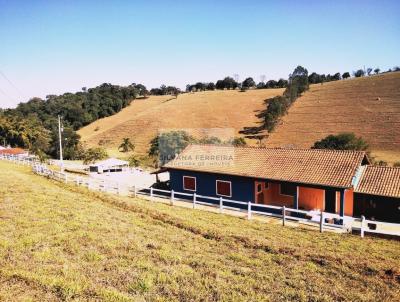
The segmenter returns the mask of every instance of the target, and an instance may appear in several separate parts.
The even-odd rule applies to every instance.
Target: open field
[[[176,99],[170,96],[151,96],[147,99],[137,99],[129,106],[117,114],[97,121],[79,130],[83,142],[90,146],[101,144],[113,155],[123,155],[116,150],[124,137],[129,137],[135,143],[137,153],[147,153],[149,141],[157,135],[159,129],[220,128],[233,128],[233,130],[222,133],[222,137],[236,135],[245,126],[252,126],[257,124],[256,111],[264,108],[263,100],[283,93],[283,89],[270,89],[268,90],[250,90],[246,92],[240,92],[236,90],[228,91],[210,91],[182,94]],[[202,135],[196,130],[190,133],[196,136]]]
[[[282,146],[311,147],[314,142],[330,134],[336,134],[340,132],[353,132],[362,137],[368,142],[373,155],[378,160],[384,160],[392,163],[400,160],[400,72],[368,77],[311,85],[309,91],[296,101],[275,131],[267,140],[267,145],[275,147]]]
[[[116,301],[216,300],[325,301],[395,301],[400,299],[400,242],[381,239],[318,232],[244,220],[239,218],[153,203],[137,199],[118,197],[91,192],[77,187],[57,183],[32,174],[27,168],[0,161],[0,268],[0,300],[11,301],[31,300],[38,301],[93,300]]]

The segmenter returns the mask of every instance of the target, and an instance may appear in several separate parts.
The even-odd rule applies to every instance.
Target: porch
[[[353,189],[348,189],[328,187],[299,184],[298,183],[257,180],[254,183],[254,197],[255,203],[267,205],[285,207],[308,211],[312,211],[316,210],[339,215],[342,216],[353,216]]]

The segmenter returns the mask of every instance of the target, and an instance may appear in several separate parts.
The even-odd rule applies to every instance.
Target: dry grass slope
[[[238,135],[238,131],[245,126],[251,126],[257,124],[256,111],[264,108],[263,100],[283,93],[283,89],[272,89],[270,90],[250,90],[246,92],[232,91],[211,91],[180,95],[177,99],[171,99],[171,96],[152,96],[146,100],[142,99],[136,100],[129,106],[116,115],[99,120],[83,128],[79,132],[84,142],[90,146],[95,146],[102,142],[111,154],[118,154],[117,148],[124,137],[129,137],[134,141],[139,153],[146,153],[150,140],[155,137],[160,129],[213,128],[234,128],[233,134],[228,133],[224,135]],[[201,134],[194,130],[193,135],[197,136]]]
[[[373,155],[380,159],[390,162],[400,161],[400,72],[362,78],[326,83],[322,85],[311,85],[310,90],[305,95],[298,99],[290,109],[288,115],[284,117],[281,123],[267,140],[267,145],[276,147],[281,146],[311,147],[314,142],[330,134],[336,134],[342,132],[353,132],[365,139],[370,146]]]
[[[400,297],[400,245],[398,241],[357,237],[350,235],[329,234],[245,220],[233,217],[152,203],[137,199],[122,198],[90,192],[85,189],[53,182],[32,174],[26,167],[13,167],[10,163],[0,162],[0,266],[0,301],[7,301],[184,301],[242,301],[398,301]]]

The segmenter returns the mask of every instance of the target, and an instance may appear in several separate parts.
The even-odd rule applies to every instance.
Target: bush
[[[86,164],[94,163],[94,162],[105,159],[109,156],[108,155],[104,148],[98,147],[94,147],[96,148],[90,148],[83,152],[83,163]]]
[[[322,149],[343,150],[360,150],[364,151],[368,149],[367,143],[360,137],[356,137],[354,133],[343,133],[336,135],[330,135],[321,140],[314,143],[313,149]]]

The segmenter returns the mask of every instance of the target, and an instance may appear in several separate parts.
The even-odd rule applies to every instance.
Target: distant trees
[[[315,84],[327,82],[340,80],[343,76],[338,72],[333,75],[329,74],[327,75],[323,74],[319,74],[315,72],[313,72],[308,76],[308,80],[310,84]],[[351,76],[349,75],[348,75],[349,77]]]
[[[278,96],[265,100],[266,109],[257,114],[258,118],[262,119],[262,126],[245,128],[239,132],[246,135],[249,138],[254,138],[259,139],[266,136],[260,133],[266,129],[269,133],[274,129],[279,120],[287,111],[293,102],[303,93],[309,88],[308,70],[301,66],[297,66],[293,73],[289,75],[289,79],[288,84],[282,96]]]
[[[242,83],[242,88],[249,89],[247,88],[251,88],[255,86],[256,86],[256,84],[253,78],[251,77],[249,77],[245,79]]]
[[[133,143],[131,142],[129,138],[123,138],[123,141],[118,148],[120,150],[125,153],[130,151],[134,151],[135,147]]]
[[[150,90],[150,94],[153,95],[177,95],[181,93],[181,91],[179,88],[172,86],[161,85],[160,88],[153,88]]]
[[[375,68],[374,71],[375,74],[379,74],[380,70],[379,68]]]
[[[105,83],[94,88],[89,88],[83,87],[81,92],[73,93],[65,93],[61,95],[48,95],[45,100],[38,98],[33,98],[26,103],[20,103],[15,109],[9,110],[5,113],[9,119],[18,120],[20,125],[24,125],[29,133],[34,133],[37,138],[35,143],[18,140],[15,137],[11,139],[13,145],[34,149],[36,153],[43,152],[53,157],[59,157],[57,115],[62,117],[64,127],[63,136],[64,159],[74,159],[80,156],[79,136],[75,131],[84,126],[98,119],[117,113],[123,108],[127,106],[139,95],[146,95],[146,86],[134,83],[128,86],[121,86]],[[39,127],[42,127],[41,134],[37,134]],[[13,130],[17,129],[18,125],[13,125]]]
[[[226,77],[222,80],[218,80],[216,83],[216,89],[222,90],[225,89],[235,89],[240,86],[239,85],[232,77]]]
[[[358,70],[353,72],[354,77],[362,77],[366,74],[365,73],[363,69],[358,69]]]
[[[373,69],[371,68],[367,68],[367,74],[369,77]]]
[[[184,131],[171,131],[160,134],[152,139],[148,153],[148,155],[154,158],[158,158],[160,164],[162,165],[173,159],[178,154],[185,148],[190,144],[224,145],[241,146],[245,146],[246,142],[244,138],[238,137],[233,138],[223,142],[220,138],[213,136],[207,136],[197,139],[192,136]]]
[[[190,84],[186,85],[186,92],[203,91],[210,90],[215,90],[216,88],[215,84],[213,82],[205,83],[199,82],[195,84]]]
[[[11,116],[0,113],[0,144],[10,145],[14,147],[20,147],[28,149],[33,153],[42,158],[49,150],[51,142],[51,132],[43,126],[43,125],[36,117],[32,115],[24,118],[20,117]]]
[[[158,157],[159,163],[162,165],[166,163],[175,157],[175,155],[180,153],[188,144],[194,141],[193,137],[184,131],[172,131],[170,132],[162,133],[151,140],[150,147],[148,152],[149,156],[156,158]]]
[[[342,78],[345,79],[349,78],[350,77],[350,73],[349,72],[345,72],[342,74]]]
[[[341,133],[337,135],[330,135],[319,141],[315,142],[312,148],[315,149],[323,149],[344,150],[360,150],[364,151],[368,149],[368,144],[360,137],[356,137],[354,133]]]
[[[277,81],[273,80],[270,80],[265,83],[263,82],[259,82],[261,83],[257,84],[257,89],[261,89],[278,88],[286,88],[288,84],[288,81],[282,78]]]

